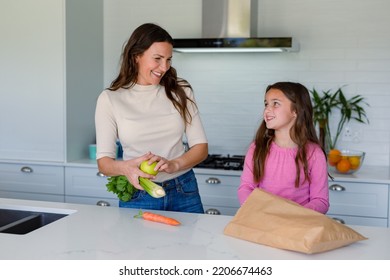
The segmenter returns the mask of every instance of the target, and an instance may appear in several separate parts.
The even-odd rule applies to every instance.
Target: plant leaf
[[[360,123],[369,123],[365,110],[361,105],[369,106],[369,104],[365,101],[363,96],[359,95],[352,96],[350,99],[347,99],[342,90],[342,86],[332,93],[331,90],[323,91],[321,95],[315,88],[310,90],[313,107],[313,121],[316,126],[318,124],[323,126],[325,122],[325,131],[328,147],[332,148],[336,147],[337,142],[345,124],[351,121],[351,119],[355,120]],[[340,117],[338,121],[336,133],[334,139],[331,138],[329,126],[331,112],[338,109],[340,113]]]

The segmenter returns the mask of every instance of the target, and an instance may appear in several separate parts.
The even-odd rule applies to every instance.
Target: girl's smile
[[[296,112],[291,110],[291,101],[285,96],[283,92],[277,89],[271,89],[266,93],[264,102],[265,104],[264,112],[263,114],[264,120],[268,129],[273,129],[276,131],[286,131],[288,132],[295,122]]]

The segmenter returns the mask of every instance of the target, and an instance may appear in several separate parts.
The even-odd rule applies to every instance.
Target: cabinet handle
[[[111,205],[109,204],[111,203],[101,200],[99,201],[98,201],[96,205],[99,206],[103,206],[106,207]]]
[[[103,173],[99,172],[97,172],[96,176],[101,177],[106,177]]]
[[[33,169],[32,168],[27,166],[23,166],[20,170],[22,171],[20,172],[27,173],[33,173]]]
[[[345,191],[346,189],[346,188],[338,184],[334,184],[330,186],[329,189],[329,190],[334,191],[339,191],[337,192]]]
[[[209,178],[204,181],[208,184],[220,184],[221,182],[218,178],[212,177]]]
[[[343,224],[345,224],[345,221],[342,219],[333,217],[332,219],[333,219],[337,222]]]
[[[205,211],[205,214],[214,215],[220,215],[221,213],[218,209],[212,208],[208,209]]]

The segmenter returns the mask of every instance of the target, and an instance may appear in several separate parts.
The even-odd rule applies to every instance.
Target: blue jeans
[[[176,178],[159,183],[164,189],[166,193],[166,196],[159,198],[152,198],[146,191],[140,190],[135,192],[130,201],[127,202],[119,201],[119,207],[142,209],[162,210],[171,211],[197,213],[204,213],[203,207],[199,193],[197,181],[193,170],[191,170]]]

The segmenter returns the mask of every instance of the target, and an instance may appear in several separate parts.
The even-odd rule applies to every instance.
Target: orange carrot
[[[180,222],[172,218],[158,214],[150,212],[143,212],[140,209],[138,215],[135,215],[134,218],[142,218],[145,220],[162,223],[169,225],[176,226],[181,224]]]

